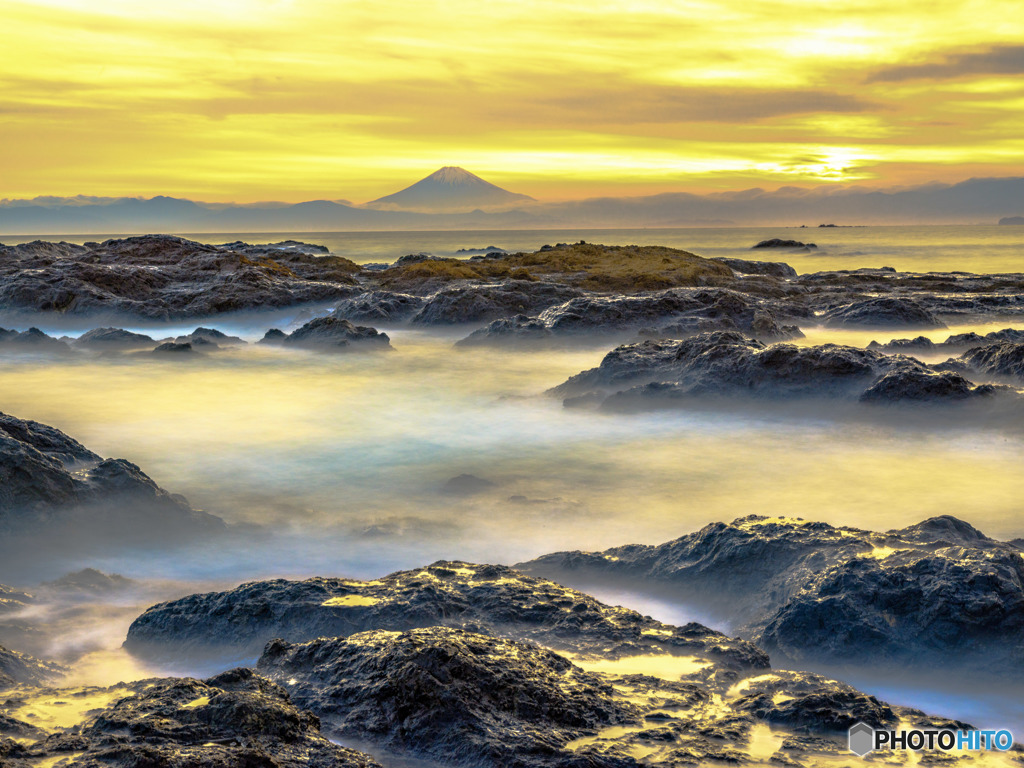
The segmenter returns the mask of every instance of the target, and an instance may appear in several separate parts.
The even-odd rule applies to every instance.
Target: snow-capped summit
[[[534,200],[528,196],[507,191],[459,167],[445,166],[403,190],[367,203],[365,207],[380,209],[458,212],[465,212],[477,209],[505,209]]]

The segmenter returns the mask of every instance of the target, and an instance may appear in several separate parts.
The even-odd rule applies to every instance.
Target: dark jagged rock
[[[0,690],[4,690],[20,684],[39,685],[50,682],[64,675],[68,672],[67,668],[61,665],[39,659],[0,647]]]
[[[829,344],[815,347],[799,347],[787,344],[768,346],[736,332],[711,332],[681,340],[649,341],[619,347],[606,355],[599,367],[578,374],[548,392],[564,398],[600,391],[622,393],[613,401],[620,405],[624,400],[706,397],[837,397],[856,398],[883,376],[893,371],[932,372],[928,367],[912,358],[886,355],[876,351]]]
[[[995,377],[1011,377],[1019,380],[1024,378],[1024,343],[1016,343],[1008,341],[992,344],[988,344],[970,349],[960,357],[960,361],[966,365],[969,369],[981,375]]]
[[[835,327],[851,326],[869,328],[943,328],[947,326],[931,312],[912,299],[891,297],[882,297],[855,302],[841,306],[826,313],[824,319],[827,325]]]
[[[680,336],[717,329],[738,329],[777,338],[788,334],[799,335],[798,329],[779,326],[777,321],[798,315],[807,316],[806,311],[779,301],[751,297],[728,289],[685,289],[681,288],[640,295],[585,296],[551,307],[534,317],[521,316],[495,321],[460,341],[460,345],[488,344],[520,340],[529,341],[637,332],[646,329],[659,329],[643,332],[657,336]]]
[[[185,336],[179,337],[174,341],[193,344],[207,342],[217,346],[243,345],[248,344],[242,338],[235,336],[231,336],[216,329],[210,328],[198,327],[191,333]]]
[[[935,350],[937,345],[925,336],[919,336],[912,339],[894,339],[885,344],[881,344],[876,341],[872,341],[868,344],[867,349],[889,352],[931,352]]]
[[[118,328],[106,327],[91,330],[83,334],[74,342],[75,346],[99,350],[110,349],[136,349],[147,348],[152,349],[157,343],[153,338],[147,335],[132,332]]]
[[[517,566],[524,571],[581,584],[593,581],[670,590],[679,598],[704,604],[740,627],[737,633],[790,660],[906,667],[931,668],[953,662],[959,674],[1019,675],[1020,669],[1012,660],[1024,653],[1024,564],[1020,547],[991,539],[962,521],[945,515],[908,528],[881,533],[800,520],[750,515],[727,525],[719,522],[660,546],[627,545],[600,553],[561,552]]]
[[[767,722],[815,732],[830,731],[845,732],[857,722],[863,722],[874,728],[894,728],[899,719],[892,707],[845,684],[814,674],[786,671],[778,671],[747,680],[740,684],[741,694],[734,704],[737,710],[748,712]]]
[[[232,591],[197,595],[153,606],[132,623],[124,646],[132,653],[157,657],[173,657],[202,652],[257,654],[271,638],[302,642],[321,637],[343,637],[370,630],[402,631],[433,626],[450,626],[520,640],[533,640],[557,650],[611,657],[649,653],[684,653],[712,658],[725,669],[765,668],[768,658],[752,645],[736,642],[697,623],[674,628],[627,609],[607,606],[591,597],[549,581],[527,577],[507,567],[442,561],[421,570],[398,572],[374,581],[322,578],[299,581],[275,580],[245,584]]]
[[[137,582],[117,574],[107,574],[93,568],[86,568],[79,571],[67,574],[55,580],[48,582],[44,582],[41,586],[51,591],[73,595],[96,595],[109,594],[125,590],[135,586]]]
[[[418,325],[449,325],[492,320],[522,314],[531,314],[583,295],[583,291],[572,287],[550,282],[511,279],[498,284],[484,285],[466,285],[442,289],[428,298],[418,312],[412,317],[411,322]]]
[[[459,496],[468,496],[477,494],[494,489],[497,485],[493,482],[470,474],[461,474],[447,480],[441,490],[441,494]]]
[[[284,254],[294,254],[294,253],[319,256],[330,255],[330,251],[327,247],[316,244],[311,244],[293,240],[286,240],[275,243],[261,244],[249,244],[242,241],[236,241],[216,246],[224,250],[242,253],[251,256],[255,255],[262,256],[280,256]]]
[[[354,322],[376,322],[395,323],[404,322],[417,313],[426,300],[423,296],[380,290],[366,292],[340,302],[333,311],[334,315]]]
[[[32,327],[22,332],[0,328],[0,353],[22,353],[59,355],[68,354],[72,351],[70,346],[64,341],[51,337],[36,327]]]
[[[367,326],[356,326],[349,321],[333,316],[326,316],[313,319],[288,335],[282,342],[286,346],[308,349],[331,351],[383,350],[390,349],[390,341],[388,335]]]
[[[748,275],[766,275],[779,278],[788,278],[797,276],[796,270],[788,264],[780,262],[753,261],[734,258],[717,257],[712,260],[725,264],[739,274]]]
[[[274,346],[279,346],[283,344],[288,335],[284,331],[274,328],[268,330],[263,337],[256,343]]]
[[[332,743],[321,735],[319,719],[293,705],[284,689],[247,669],[234,669],[205,680],[168,678],[133,684],[134,694],[122,696],[98,711],[88,714],[79,725],[66,731],[58,731],[40,741],[21,748],[14,756],[22,761],[9,763],[14,768],[40,764],[54,764],[63,759],[80,768],[295,768],[381,768],[377,762],[365,754]]]
[[[794,248],[810,249],[817,248],[817,245],[813,243],[805,243],[795,240],[789,240],[776,238],[764,240],[752,246],[753,249],[776,248],[796,249]]]
[[[134,464],[122,459],[103,459],[60,431],[45,425],[0,414],[0,528],[6,531],[33,531],[44,525],[52,535],[61,524],[92,527],[98,537],[137,534],[151,528],[154,533],[214,531],[223,529],[223,521],[215,516],[192,510],[182,497],[170,494],[158,486]],[[116,521],[115,530],[108,530],[99,523]]]
[[[265,255],[244,250],[236,251],[165,235],[146,235],[85,246],[39,243],[0,248],[3,263],[0,270],[0,310],[48,312],[79,315],[124,314],[155,319],[209,316],[231,311],[284,306],[340,299],[353,293],[358,265],[339,257],[315,255],[294,250],[275,249]]]
[[[159,344],[150,354],[160,357],[166,356],[171,357],[187,357],[201,354],[190,342],[184,342],[170,341]]]
[[[604,727],[636,721],[639,708],[615,697],[612,686],[599,676],[587,672],[556,653],[533,645],[455,629],[433,627],[400,633],[380,631],[361,633],[346,638],[320,639],[300,645],[277,640],[269,643],[257,666],[260,672],[287,684],[296,703],[317,713],[338,736],[371,741],[395,752],[436,759],[450,765],[493,767],[565,765],[569,754],[558,754],[568,742]]]
[[[891,403],[911,401],[930,403],[949,401],[965,400],[980,396],[990,396],[996,393],[996,389],[990,385],[975,385],[957,373],[948,371],[942,372],[926,371],[913,368],[903,368],[886,373],[860,395],[859,401],[869,403]]]

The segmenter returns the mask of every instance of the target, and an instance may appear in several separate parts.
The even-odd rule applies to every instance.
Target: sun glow
[[[946,3],[939,9],[920,1],[894,6],[864,0],[727,3],[721,0],[669,3],[495,1],[484,5],[455,0],[333,3],[326,0],[186,0],[172,5],[116,0],[99,4],[68,0],[20,0],[4,5],[5,54],[0,70],[5,96],[0,121],[5,186],[0,197],[30,197],[38,194],[175,195],[212,200],[373,199],[442,165],[463,164],[499,184],[541,199],[871,179],[883,183],[1024,173],[1018,130],[1024,106],[1010,48],[1024,39],[1024,22],[1010,0]]]

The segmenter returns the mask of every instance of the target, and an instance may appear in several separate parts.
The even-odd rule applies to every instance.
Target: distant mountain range
[[[344,201],[319,200],[300,203],[205,203],[162,196],[152,198],[42,197],[29,200],[0,200],[0,235],[174,232],[178,233],[409,230],[437,230],[654,227],[850,224],[985,223],[1016,223],[1024,203],[1024,177],[973,179],[959,183],[894,189],[855,187],[782,188],[771,192],[760,189],[702,195],[674,193],[640,197],[598,198],[546,204],[496,186],[460,168],[446,167],[401,191],[359,207]]]
[[[497,209],[507,210],[518,205],[535,202],[531,197],[505,190],[459,167],[445,166],[412,185],[398,192],[367,203],[364,207],[381,210],[396,210],[430,212],[463,212],[476,210]]]

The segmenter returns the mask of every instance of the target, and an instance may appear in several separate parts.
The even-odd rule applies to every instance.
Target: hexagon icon
[[[851,752],[861,757],[865,756],[873,750],[874,738],[874,729],[870,726],[862,722],[858,722],[851,727],[848,732],[848,745]]]

